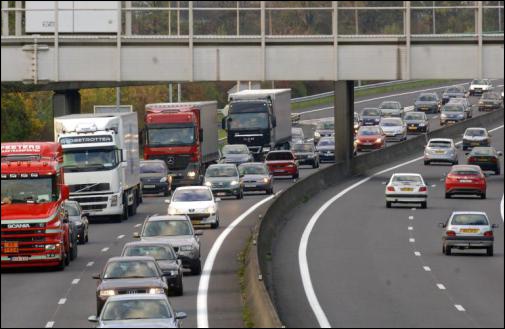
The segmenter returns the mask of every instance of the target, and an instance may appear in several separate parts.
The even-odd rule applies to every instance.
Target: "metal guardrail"
[[[407,81],[417,81],[415,80],[396,80],[392,81],[388,81],[379,83],[369,84],[361,86],[354,87],[355,92],[356,91],[369,89],[378,87],[394,85],[403,83]],[[322,98],[332,96],[334,95],[334,91],[329,91],[331,92],[328,92],[317,94],[302,97],[294,98],[291,99],[291,103],[296,103],[313,100]]]

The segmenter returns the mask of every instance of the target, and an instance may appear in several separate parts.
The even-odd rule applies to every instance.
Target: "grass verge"
[[[442,84],[450,82],[455,80],[421,80],[417,81],[411,81],[399,84],[389,86],[385,86],[363,90],[359,90],[355,92],[354,97],[356,98],[370,96],[392,92],[398,91],[402,91],[424,87],[427,87],[439,84]],[[329,96],[323,98],[311,100],[303,102],[295,103],[291,106],[292,110],[303,109],[308,108],[319,105],[332,105],[334,98],[333,96]]]
[[[255,327],[250,310],[247,303],[246,268],[248,255],[250,251],[252,243],[253,238],[251,234],[244,248],[238,256],[239,266],[238,274],[241,294],[242,306],[242,316],[245,328],[253,328]]]

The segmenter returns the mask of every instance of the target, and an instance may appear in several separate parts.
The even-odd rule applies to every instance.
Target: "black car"
[[[140,256],[136,257],[113,257],[108,260],[101,274],[94,274],[93,278],[99,280],[99,282],[96,290],[97,314],[99,314],[108,297],[116,295],[127,294],[138,294],[143,293],[168,295],[168,287],[165,278],[163,278],[161,270],[153,257],[145,256]]]
[[[142,184],[142,192],[147,194],[152,193],[158,194],[159,193],[163,193],[164,196],[169,196],[171,189],[171,178],[168,174],[168,168],[164,160],[141,160],[140,163],[140,177]]]
[[[68,217],[69,221],[69,237],[70,253],[69,257],[71,261],[77,258],[78,252],[78,245],[79,241],[78,234],[78,228],[75,221],[72,221],[71,218],[69,211],[67,209],[68,205],[67,207],[64,202],[63,206],[65,210],[65,215]]]
[[[316,150],[315,146],[311,143],[300,143],[292,145],[292,150],[300,166],[303,165],[309,165],[315,168],[319,168],[319,154]]]
[[[495,148],[491,147],[475,147],[469,154],[467,162],[470,165],[476,165],[480,166],[483,171],[493,171],[496,175],[500,175],[501,171],[500,162],[500,157],[503,155],[502,152],[497,152]]]
[[[329,161],[335,161],[335,141],[334,137],[324,137],[326,138],[321,138],[317,146],[317,150],[319,154],[319,156],[320,162]]]
[[[478,106],[479,111],[487,111],[499,109],[503,109],[503,101],[501,97],[498,93],[494,92],[487,92],[482,95],[479,101]]]
[[[414,110],[429,113],[436,113],[440,111],[441,105],[442,103],[437,93],[421,93],[416,100],[414,104]]]
[[[183,273],[182,262],[178,258],[172,246],[167,242],[162,241],[158,242],[137,241],[126,243],[124,246],[121,256],[126,256],[130,257],[135,256],[151,256],[155,259],[161,270],[165,278],[169,288],[176,296],[183,296]]]
[[[76,201],[70,200],[66,200],[63,205],[69,216],[69,221],[74,223],[76,230],[77,238],[79,243],[82,244],[89,242],[89,221],[86,215],[82,211],[80,204]]]
[[[404,121],[407,127],[407,134],[416,133],[420,132],[425,133],[429,132],[429,125],[430,127],[429,121],[426,114],[423,112],[407,112],[404,117]]]
[[[468,92],[464,86],[451,86],[446,89],[442,95],[442,104],[445,104],[449,102],[451,98],[466,98],[468,94]]]
[[[379,125],[381,118],[382,114],[380,109],[376,108],[366,108],[362,110],[361,116],[362,126],[366,126]]]

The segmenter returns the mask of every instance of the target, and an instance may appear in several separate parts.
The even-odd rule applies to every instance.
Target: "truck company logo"
[[[1,148],[1,152],[3,153],[16,152],[40,152],[41,147],[40,145],[30,144],[23,144],[21,145],[14,144],[10,145],[2,145]]]
[[[96,136],[90,136],[68,137],[63,137],[59,139],[60,144],[64,145],[77,144],[98,143],[109,143],[113,142],[112,136],[108,135],[98,135]]]
[[[11,229],[26,228],[30,228],[30,224],[9,224],[8,223],[7,228]]]

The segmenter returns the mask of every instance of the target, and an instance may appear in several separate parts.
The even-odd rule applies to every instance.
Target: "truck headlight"
[[[115,195],[111,196],[111,206],[114,207],[118,205],[118,195]]]
[[[102,290],[99,292],[99,296],[102,297],[108,297],[113,296],[115,295],[115,291],[111,289],[107,290]]]
[[[194,171],[189,171],[187,174],[188,177],[192,178],[196,177],[196,172]]]
[[[163,294],[164,292],[165,291],[161,288],[150,288],[149,290],[149,294]]]
[[[45,246],[45,250],[56,250],[57,248],[58,247],[54,244],[48,244],[46,245]]]

